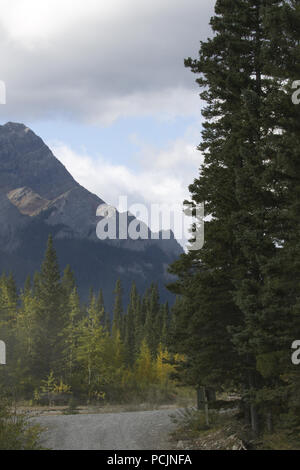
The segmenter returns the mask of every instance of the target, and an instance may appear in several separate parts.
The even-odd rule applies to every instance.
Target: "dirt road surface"
[[[44,416],[32,419],[43,427],[42,442],[44,447],[55,450],[170,450],[172,446],[169,439],[169,433],[176,427],[171,418],[178,413],[173,409],[166,409],[162,410],[98,414]]]

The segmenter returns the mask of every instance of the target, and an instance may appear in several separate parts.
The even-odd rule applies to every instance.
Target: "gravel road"
[[[175,426],[170,417],[176,415],[176,410],[172,409],[162,410],[98,414],[45,416],[32,419],[37,422],[45,429],[43,436],[43,445],[48,448],[55,450],[152,450],[171,449],[171,445],[168,439],[168,434]]]

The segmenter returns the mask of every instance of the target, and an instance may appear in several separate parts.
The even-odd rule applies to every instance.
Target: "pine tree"
[[[65,269],[64,270],[63,275],[61,279],[62,297],[62,306],[61,306],[63,314],[67,322],[68,322],[71,313],[70,310],[71,307],[70,300],[72,293],[76,287],[75,277],[74,274],[71,269],[70,265],[67,265]]]
[[[138,314],[137,310],[138,304],[138,295],[136,286],[133,282],[130,294],[130,299],[128,307],[127,313],[124,319],[125,321],[125,328],[124,343],[126,354],[126,361],[129,366],[133,365],[135,360],[136,346],[136,319]]]
[[[78,337],[79,333],[78,328],[78,324],[81,318],[81,312],[79,295],[76,287],[74,287],[71,293],[68,297],[68,310],[69,316],[68,321],[63,331],[64,345],[64,373],[65,379],[71,382],[73,377],[74,371],[76,367],[76,350],[78,342]]]
[[[140,349],[142,341],[144,337],[145,320],[145,316],[143,310],[142,304],[142,300],[139,294],[138,293],[135,305],[135,317],[134,321],[135,341],[135,354],[137,354]]]
[[[114,292],[115,296],[113,315],[112,333],[114,337],[115,336],[116,336],[118,330],[122,333],[122,326],[123,306],[122,299],[123,291],[122,287],[121,282],[120,280],[117,280]]]
[[[102,289],[100,289],[98,294],[97,301],[97,307],[98,313],[100,316],[100,321],[102,326],[106,328],[107,328],[107,314],[105,310],[104,299]],[[110,331],[109,329],[106,331]]]
[[[62,288],[64,292],[64,297],[68,299],[76,286],[75,277],[73,272],[71,269],[70,265],[67,265],[65,269],[64,270],[63,275],[61,281]]]
[[[161,329],[160,331],[159,321],[160,309],[158,288],[156,284],[152,284],[150,288],[149,296],[147,300],[147,307],[145,323],[145,337],[146,341],[151,353],[152,357],[155,358],[157,352],[158,346],[160,339]]]
[[[18,296],[16,284],[11,272],[7,277],[4,273],[1,277],[0,282],[0,309],[2,309],[2,313],[1,316],[2,320],[6,323],[12,328],[15,326],[17,318]]]
[[[264,179],[264,186],[268,188],[272,196],[272,204],[268,204],[265,217],[265,232],[273,241],[273,256],[267,256],[263,252],[257,257],[263,281],[261,289],[261,307],[253,334],[255,347],[257,368],[264,379],[264,388],[256,392],[256,400],[259,404],[261,417],[267,424],[268,430],[272,429],[272,418],[277,415],[280,408],[285,413],[298,394],[296,384],[300,382],[299,377],[290,360],[290,348],[294,338],[300,334],[299,321],[299,279],[300,265],[299,256],[300,252],[299,237],[300,232],[299,221],[299,199],[300,193],[299,176],[300,172],[299,159],[299,130],[300,108],[292,103],[291,97],[293,92],[292,84],[300,75],[300,55],[299,44],[300,8],[298,2],[280,2],[276,5],[267,1],[264,23],[269,38],[268,46],[265,50],[265,73],[269,78],[268,92],[264,102],[264,115],[268,133],[264,139],[264,152],[268,157]],[[294,421],[299,419],[299,405],[291,412]]]
[[[76,359],[81,367],[82,373],[85,379],[86,387],[89,401],[101,391],[102,382],[105,376],[105,363],[103,360],[105,353],[107,334],[102,327],[96,305],[95,297],[93,298],[87,312],[87,316],[81,320],[78,326],[78,345],[76,349]]]
[[[266,319],[265,300],[265,289],[268,284],[264,267],[277,253],[274,227],[278,221],[276,203],[282,195],[282,188],[274,174],[280,170],[274,124],[274,108],[282,81],[274,80],[274,66],[267,61],[271,51],[278,50],[280,59],[286,56],[288,42],[284,40],[282,45],[271,33],[270,16],[279,27],[285,2],[277,1],[246,0],[233,1],[218,0],[215,9],[216,15],[210,20],[215,36],[202,44],[197,60],[187,59],[186,64],[193,72],[202,75],[196,80],[203,89],[201,97],[208,104],[204,111],[203,140],[199,148],[204,154],[204,162],[200,170],[200,176],[190,187],[194,204],[205,203],[206,213],[210,218],[205,225],[205,247],[199,252],[190,252],[173,265],[172,272],[179,275],[179,281],[171,288],[186,299],[183,315],[190,317],[184,349],[189,350],[189,364],[203,385],[223,386],[230,381],[239,386],[250,404],[252,427],[257,433],[258,421],[257,396],[266,383],[256,362],[264,350],[262,346],[266,339],[265,329],[272,326],[271,318]]]
[[[61,334],[65,327],[67,322],[67,317],[63,309],[63,290],[61,285],[60,274],[57,258],[53,245],[53,241],[51,236],[49,236],[45,257],[41,268],[41,272],[38,278],[38,282],[35,288],[35,293],[38,305],[36,317],[36,327],[34,345],[34,350],[35,372],[36,376],[41,378],[49,375],[50,371],[53,370],[55,376],[62,372],[63,366],[62,362],[64,346]]]
[[[20,299],[21,303],[20,308],[17,319],[17,331],[20,341],[22,344],[22,354],[20,351],[22,358],[26,358],[27,362],[31,360],[32,353],[33,349],[33,345],[35,326],[35,322],[37,311],[37,304],[33,292],[31,285],[31,279],[29,275],[26,279],[23,291],[21,291]]]
[[[12,273],[7,276],[3,274],[0,279],[0,339],[6,343],[6,355],[7,365],[1,375],[0,380],[3,386],[11,389],[11,392],[16,392],[17,383],[14,374],[17,365],[18,357],[17,328],[18,308],[19,300],[16,286]]]
[[[163,347],[167,346],[169,332],[170,322],[170,315],[168,302],[161,306],[161,336],[160,340]]]

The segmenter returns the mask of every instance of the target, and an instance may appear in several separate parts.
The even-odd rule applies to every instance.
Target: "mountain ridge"
[[[147,282],[157,281],[168,298],[164,283],[170,278],[166,268],[183,250],[173,236],[170,240],[152,239],[151,230],[147,227],[149,238],[145,240],[98,240],[96,233],[96,227],[100,217],[96,215],[97,208],[105,202],[96,195],[90,192],[78,183],[56,157],[39,136],[23,124],[8,122],[0,127],[0,270],[13,270],[20,284],[24,279],[26,265],[31,275],[38,268],[42,257],[42,244],[45,244],[46,235],[52,234],[62,263],[71,265],[74,270],[81,290],[87,291],[88,281],[97,288],[109,279],[111,284],[106,288],[112,292],[114,281],[120,277],[125,283],[132,282],[137,276],[141,287],[146,288]],[[128,223],[135,219],[128,214]],[[118,258],[123,261],[123,265],[117,263]],[[107,254],[110,253],[111,263]],[[97,274],[99,267],[102,272]],[[76,255],[73,253],[76,245]]]

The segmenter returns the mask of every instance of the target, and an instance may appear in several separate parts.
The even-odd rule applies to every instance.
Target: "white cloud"
[[[209,33],[208,21],[213,9],[213,2],[209,0],[151,0],[84,0],[1,0],[0,35],[1,77],[7,84],[7,106],[0,111],[10,120],[27,120],[65,116],[74,119],[108,124],[121,116],[153,115],[168,118],[180,115],[194,115],[198,113],[198,90],[190,71],[183,67],[183,58],[197,55],[200,39],[205,39]]]
[[[147,146],[135,139],[139,149],[136,156],[136,166],[134,170],[123,165],[108,163],[101,155],[96,159],[85,153],[76,152],[62,142],[54,142],[49,144],[55,155],[66,167],[75,179],[82,185],[108,203],[118,207],[120,196],[127,196],[129,208],[132,204],[145,204],[149,209],[151,204],[165,204],[171,207],[177,204],[181,207],[183,200],[189,198],[188,186],[197,175],[202,160],[201,155],[194,144],[198,136],[198,131],[191,129],[183,136],[162,149]],[[164,229],[170,228],[164,225]],[[157,227],[152,227],[155,231]]]
[[[108,19],[108,13],[114,11],[117,3],[112,1],[106,3],[95,0],[87,0],[83,3],[82,0],[12,0],[1,0],[1,24],[8,34],[9,38],[16,42],[20,42],[24,48],[39,48],[49,41],[51,41],[55,35],[60,34],[67,28],[78,24],[83,21],[93,17],[94,14],[101,13],[101,19]]]

